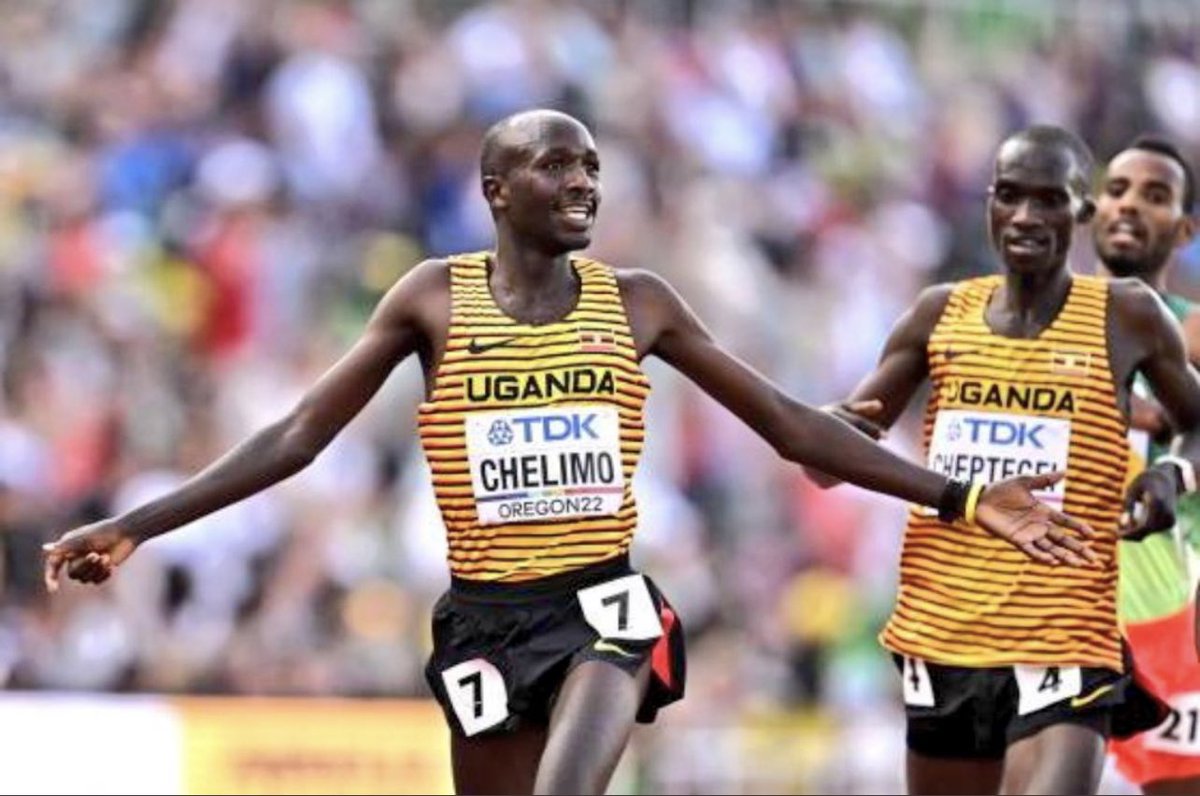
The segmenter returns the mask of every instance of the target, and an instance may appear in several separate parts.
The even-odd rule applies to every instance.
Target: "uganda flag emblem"
[[[1052,373],[1058,375],[1083,377],[1089,375],[1091,354],[1087,352],[1064,350],[1055,350],[1052,352],[1051,369]]]
[[[579,329],[579,342],[581,351],[592,353],[616,352],[617,348],[617,341],[614,333],[606,329]]]

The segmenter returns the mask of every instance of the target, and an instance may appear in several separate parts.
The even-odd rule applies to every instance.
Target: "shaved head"
[[[565,113],[549,109],[536,109],[518,113],[507,117],[494,124],[484,135],[481,156],[481,173],[483,177],[502,176],[529,151],[536,142],[542,139],[548,128],[563,125],[578,127],[590,137],[586,127],[577,119]]]
[[[1095,206],[1090,196],[1090,175],[1093,163],[1090,151],[1076,136],[1060,127],[1037,125],[1021,131],[1004,140],[996,154],[987,207],[990,240],[1011,274],[1053,274],[1064,266],[1070,248],[1075,226],[1091,219]]]
[[[1074,134],[1060,127],[1049,125],[1035,125],[1018,132],[1004,140],[999,149],[996,161],[997,168],[1005,161],[1019,155],[1023,149],[1027,155],[1029,150],[1054,151],[1068,155],[1073,163],[1069,179],[1071,189],[1080,197],[1087,197],[1090,193],[1091,176],[1094,169],[1094,158],[1088,146]]]
[[[481,149],[481,189],[502,238],[521,239],[522,245],[558,255],[584,248],[590,243],[592,226],[600,199],[599,160],[594,139],[585,125],[570,115],[550,109],[536,109],[515,114],[499,121],[485,133]]]

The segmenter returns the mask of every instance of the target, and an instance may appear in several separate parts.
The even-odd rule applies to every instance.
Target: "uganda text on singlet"
[[[991,482],[1019,475],[1066,470],[1066,479],[1036,495],[1044,502],[1090,524],[1099,534],[1092,544],[1102,563],[1096,568],[1045,565],[977,527],[941,523],[924,508],[911,511],[903,542],[900,587],[894,612],[881,635],[882,644],[896,652],[947,665],[987,667],[1016,664],[1101,666],[1124,671],[1116,612],[1116,530],[1129,456],[1124,416],[1118,408],[1108,356],[1106,315],[1109,295],[1105,280],[1075,275],[1065,304],[1054,321],[1034,339],[1014,339],[992,333],[983,312],[1002,277],[975,278],[956,285],[930,338],[927,354],[932,389],[925,417],[924,437],[929,467],[954,478]]]
[[[495,303],[488,284],[488,254],[480,253],[451,257],[452,316],[445,353],[438,369],[432,395],[419,409],[420,436],[431,470],[436,498],[448,533],[449,563],[453,576],[471,580],[521,582],[563,573],[628,553],[637,517],[631,482],[644,442],[643,406],[650,386],[640,368],[613,270],[607,265],[582,258],[571,258],[581,284],[577,306],[562,320],[540,325],[523,324],[505,315]]]

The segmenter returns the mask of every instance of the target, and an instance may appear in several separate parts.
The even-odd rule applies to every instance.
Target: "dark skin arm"
[[[814,467],[860,486],[928,506],[936,506],[948,480],[943,476],[900,458],[827,413],[791,399],[763,377],[719,346],[674,290],[654,274],[634,271],[621,273],[620,282],[639,356],[655,355],[672,365],[756,431],[786,460]],[[1036,481],[1019,479],[994,485],[984,493],[977,516],[981,525],[1042,561],[1081,564],[1093,558],[1090,550],[1062,530],[1073,527],[1089,535],[1091,530],[1035,502],[1028,490],[1051,484],[1059,475]],[[912,382],[908,395],[920,385],[910,356],[889,371]],[[881,415],[893,418],[903,410],[903,402],[886,400]]]
[[[1147,432],[1155,441],[1167,442],[1174,432],[1169,425],[1165,412],[1155,400],[1135,396],[1131,396],[1130,415],[1130,423],[1132,427]],[[1195,367],[1200,367],[1200,310],[1193,310],[1180,322],[1190,363]]]
[[[173,491],[126,514],[72,531],[45,548],[45,581],[51,592],[57,588],[60,569],[69,562],[72,577],[87,582],[101,582],[142,542],[237,502],[297,473],[309,464],[376,394],[394,368],[414,352],[419,354],[426,372],[426,384],[443,350],[450,311],[448,268],[444,262],[429,261],[418,266],[396,284],[380,302],[362,334],[350,350],[317,381],[286,416],[259,431]]]
[[[1173,451],[1194,464],[1200,460],[1200,380],[1188,361],[1183,331],[1161,299],[1140,281],[1123,279],[1112,281],[1109,317],[1110,331],[1110,357],[1119,388],[1119,401],[1129,401],[1129,390],[1134,374],[1139,371],[1144,375],[1170,426],[1176,433]],[[1131,485],[1126,495],[1126,513],[1122,519],[1120,531],[1125,538],[1139,539],[1151,532],[1168,529],[1174,525],[1176,498],[1183,485],[1176,468],[1170,465],[1156,465],[1146,469]]]
[[[1200,310],[1191,309],[1180,324],[1182,329],[1189,362],[1194,366],[1200,367]]]
[[[1180,431],[1176,444],[1179,455],[1194,462],[1200,458],[1200,380],[1187,360],[1184,337],[1169,310],[1152,290],[1136,279],[1113,280],[1108,319],[1112,369],[1117,383],[1119,405],[1131,406],[1130,386],[1135,372],[1141,369],[1159,400],[1170,427]],[[879,367],[858,386],[846,402],[833,408],[833,413],[875,437],[895,421],[926,374],[925,347],[945,303],[949,288],[941,285],[925,291],[912,310],[900,320],[886,344]],[[1170,528],[1174,523],[1176,498],[1180,485],[1173,467],[1150,467],[1134,481],[1126,495],[1125,513],[1118,531],[1125,537],[1139,539],[1154,531]],[[837,483],[827,475],[809,470],[822,486]],[[854,410],[863,405],[878,406],[872,416],[863,417]]]
[[[952,285],[942,284],[926,288],[897,322],[888,337],[876,368],[860,382],[845,401],[826,407],[827,411],[874,439],[880,439],[904,412],[912,398],[928,376],[927,348],[930,336],[944,309],[952,289]],[[838,484],[842,480],[816,468],[806,467],[806,472],[820,487],[827,488]]]
[[[421,353],[428,383],[444,348],[449,319],[449,281],[445,263],[429,262],[413,270],[381,302],[359,341],[324,375],[285,418],[263,430],[169,494],[123,516],[72,531],[46,547],[45,578],[48,589],[57,589],[60,569],[66,564],[73,579],[100,583],[144,541],[267,488],[305,467],[367,403],[397,364],[415,351]],[[790,399],[755,372],[720,348],[673,290],[659,278],[642,272],[625,272],[620,281],[639,355],[655,354],[673,365],[768,440],[787,459],[814,465],[854,483],[924,505],[936,505],[946,485],[946,478],[899,458],[827,414]],[[1050,484],[1019,479],[990,487],[979,504],[978,521],[1040,561],[1082,564],[1092,553],[1063,532],[1068,527],[1091,533],[1083,526],[1034,502],[1028,490]]]

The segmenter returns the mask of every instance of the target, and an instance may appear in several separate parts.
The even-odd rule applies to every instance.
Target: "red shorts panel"
[[[1158,780],[1200,776],[1200,668],[1194,645],[1194,603],[1177,613],[1157,620],[1126,624],[1125,634],[1134,658],[1135,676],[1141,684],[1171,706],[1172,712],[1164,724],[1123,741],[1110,740],[1109,748],[1122,775],[1139,785]]]

